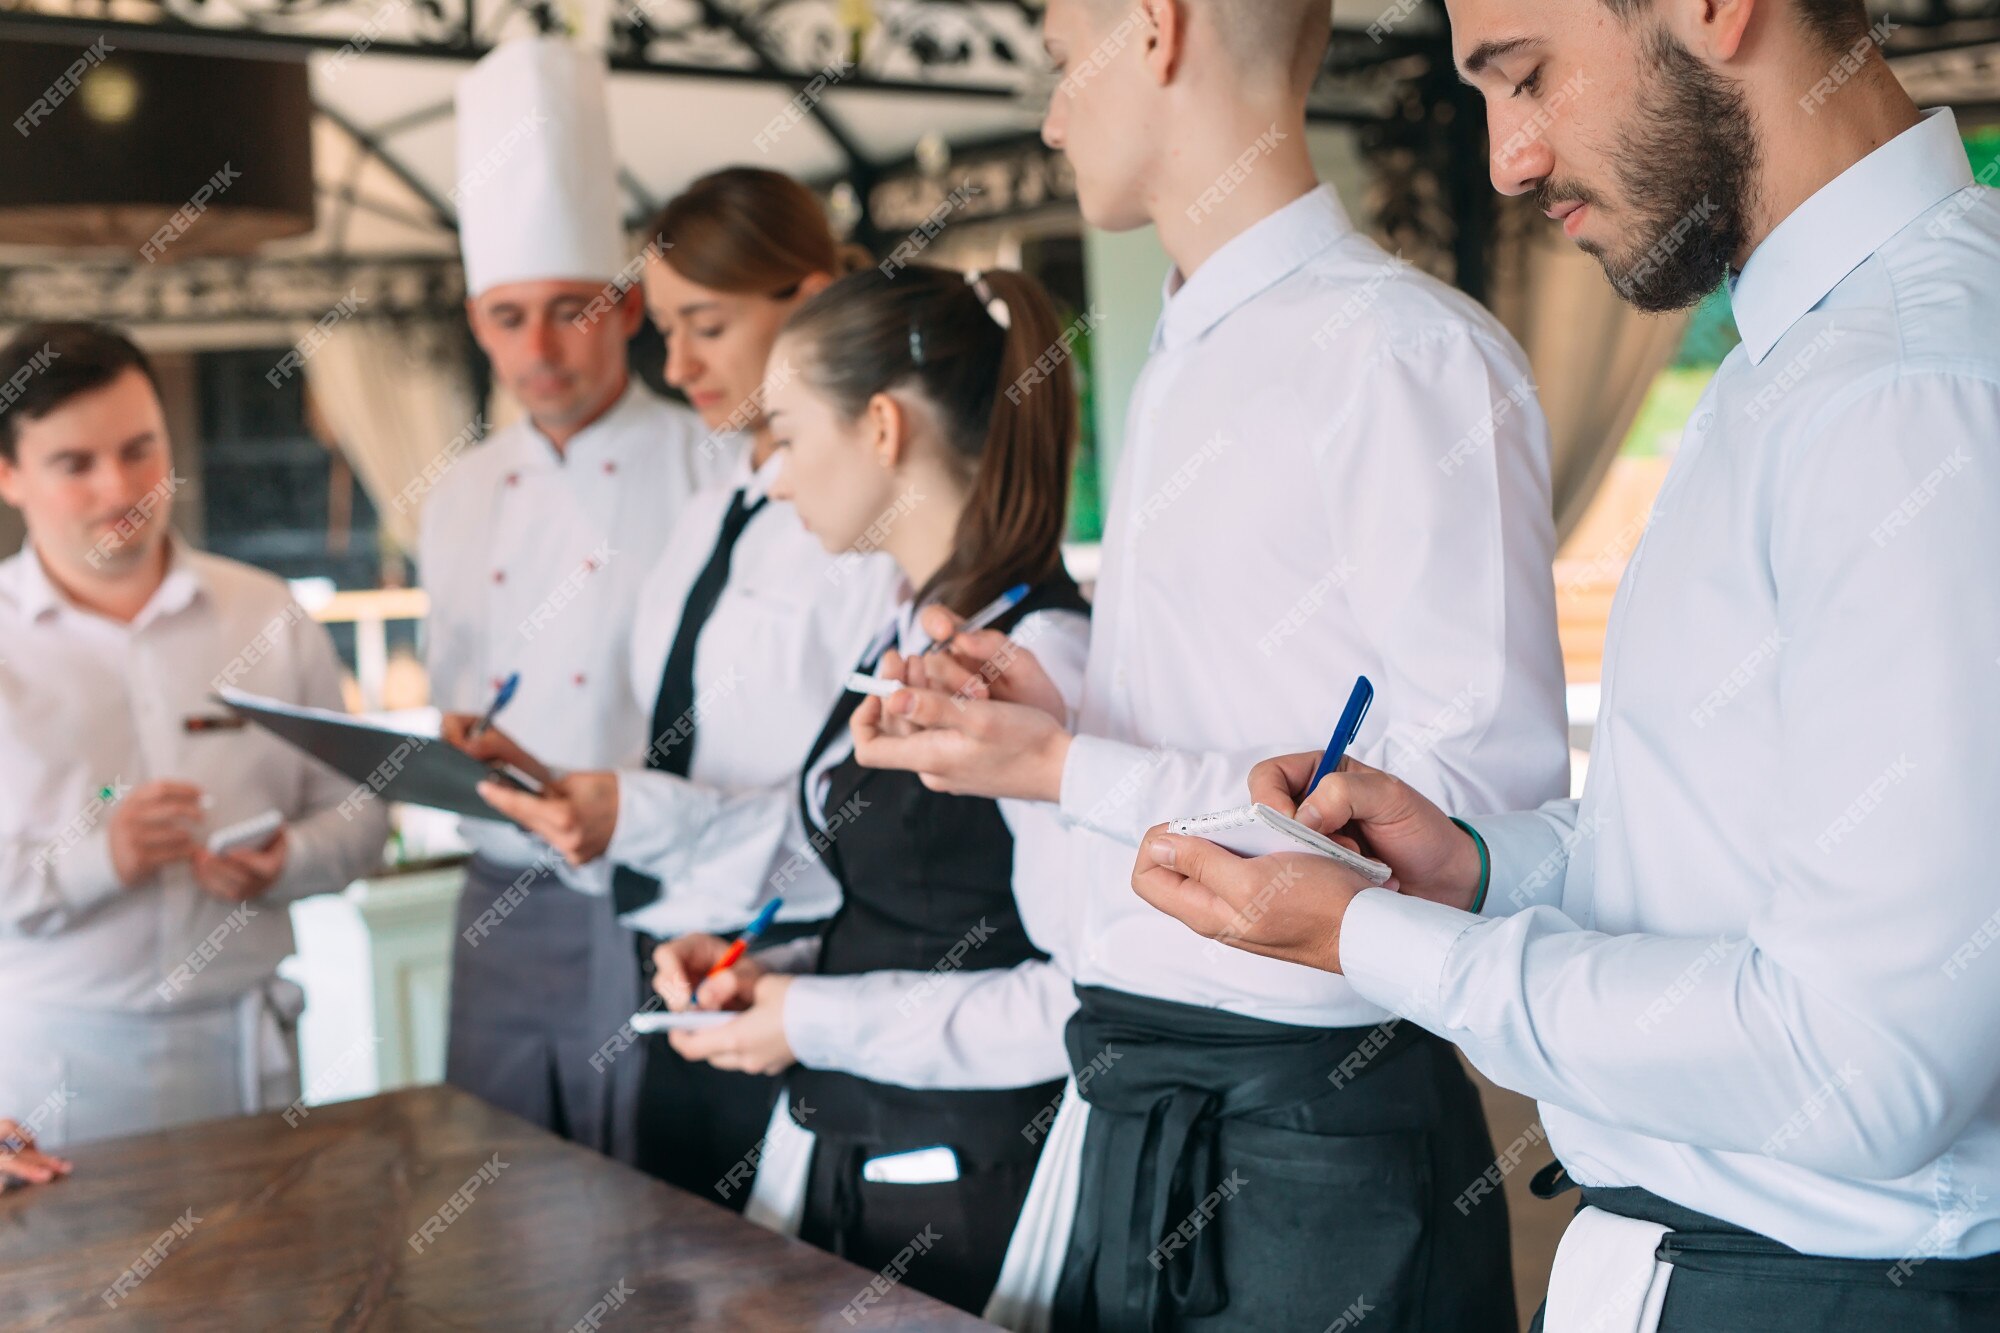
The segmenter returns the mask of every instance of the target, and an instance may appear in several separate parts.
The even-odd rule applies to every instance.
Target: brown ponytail
[[[787,323],[784,337],[800,349],[800,373],[850,417],[859,415],[876,393],[912,385],[940,412],[950,449],[972,476],[968,499],[957,526],[953,554],[917,597],[919,602],[936,601],[965,616],[1018,583],[1037,583],[1057,572],[1079,416],[1078,393],[1064,349],[1064,325],[1039,282],[1017,271],[985,271],[982,284],[1008,316],[1005,330],[963,273],[916,264],[889,276],[875,267],[843,278],[801,306]]]
[[[806,278],[815,274],[838,276],[870,266],[874,261],[863,248],[837,240],[820,201],[805,185],[779,172],[736,166],[697,179],[657,214],[649,229],[664,261],[688,280],[715,291],[739,295],[788,296]]]

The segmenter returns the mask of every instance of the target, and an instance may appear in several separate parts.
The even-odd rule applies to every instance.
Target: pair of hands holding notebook
[[[948,612],[927,610],[924,628],[948,648],[925,659],[926,686],[863,702],[851,724],[857,759],[866,766],[916,771],[931,789],[962,794],[1058,802],[1070,738],[1063,698],[1030,649],[992,630],[958,634]],[[1202,838],[1174,834],[1163,822],[1143,835],[1131,886],[1144,900],[1203,935],[1246,951],[1338,973],[1340,924],[1353,897],[1371,884],[1363,875],[1327,857],[1304,852],[1242,858]],[[1251,770],[1249,798],[1390,866],[1390,888],[1464,909],[1471,907],[1482,877],[1478,845],[1438,807],[1403,781],[1350,759],[1307,792],[1322,753],[1311,751],[1270,758]]]

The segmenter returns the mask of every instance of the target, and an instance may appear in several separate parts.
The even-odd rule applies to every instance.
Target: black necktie
[[[746,504],[744,489],[734,493],[712,552],[689,590],[666,662],[652,716],[646,767],[685,777],[689,772],[695,741],[695,655],[700,634],[715,609],[728,580],[734,549],[751,518],[767,503],[768,496]],[[621,865],[614,869],[612,892],[615,908],[621,916],[655,901],[661,893],[660,881]]]

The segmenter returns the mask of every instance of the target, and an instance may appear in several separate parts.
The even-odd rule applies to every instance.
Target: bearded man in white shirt
[[[286,1106],[300,1095],[295,1033],[303,995],[275,969],[293,949],[287,903],[310,894],[337,891],[378,862],[388,830],[380,803],[351,800],[354,785],[273,737],[233,722],[211,697],[224,684],[318,708],[342,707],[339,666],[329,639],[272,575],[192,549],[168,530],[179,478],[151,365],[126,337],[101,325],[29,325],[0,351],[0,495],[24,514],[28,542],[0,567],[0,1037],[0,1104],[20,1108],[42,1142],[57,1145]],[[274,810],[285,822],[259,845],[211,852],[208,834]]]
[[[693,412],[658,398],[628,371],[627,346],[644,319],[638,262],[625,259],[601,57],[554,36],[507,42],[468,72],[458,88],[460,230],[474,337],[527,415],[454,462],[424,505],[419,569],[432,601],[426,629],[432,699],[445,713],[483,715],[511,675],[519,684],[501,722],[528,750],[560,769],[601,768],[623,758],[648,725],[629,676],[630,633],[640,592],[688,497],[735,465],[736,444],[705,432]],[[639,944],[612,914],[607,872],[566,873],[562,857],[509,823],[473,820],[463,827],[474,850],[456,924],[446,1081],[568,1139],[631,1160],[636,1069],[592,1057],[633,1011],[630,991],[598,981],[627,974]]]
[[[1360,766],[1322,782],[1301,817],[1356,838],[1395,869],[1402,893],[1364,888],[1329,862],[1296,861],[1297,887],[1232,934],[1240,948],[1345,974],[1358,992],[1455,1042],[1493,1079],[1537,1097],[1558,1166],[1536,1180],[1540,1191],[1583,1190],[1551,1276],[1545,1328],[1748,1330],[2000,1328],[2000,968],[1991,829],[2000,790],[2000,603],[1990,595],[2000,510],[2000,195],[1973,176],[1950,110],[1920,114],[1885,63],[1859,0],[1451,1],[1458,64],[1488,100],[1495,186],[1534,197],[1638,307],[1687,306],[1727,279],[1741,339],[1698,404],[1617,598],[1606,645],[1603,707],[1584,799],[1457,824],[1398,778]],[[1133,875],[1139,893],[1207,935],[1222,933],[1273,868],[1156,831]],[[1251,793],[1288,809],[1312,772],[1306,755],[1261,765]],[[1551,114],[1555,91],[1582,77],[1592,89]]]
[[[1477,811],[1556,796],[1568,786],[1561,666],[1554,626],[1547,432],[1520,348],[1475,302],[1396,261],[1356,230],[1305,152],[1305,104],[1329,37],[1324,0],[1052,0],[1044,40],[1063,77],[1042,133],[1072,161],[1085,218],[1113,230],[1153,224],[1175,265],[1113,485],[1085,684],[1073,723],[1031,649],[984,635],[959,641],[967,681],[863,705],[854,726],[861,763],[916,770],[945,790],[1038,801],[1066,877],[1040,891],[1015,880],[1037,941],[1076,985],[1063,1010],[1073,1088],[1044,1152],[1036,1184],[1069,1171],[1067,1238],[1050,1318],[1061,1329],[1327,1328],[1364,1299],[1384,1327],[1477,1333],[1515,1327],[1504,1209],[1459,1213],[1450,1197],[1494,1156],[1477,1097],[1449,1047],[1336,982],[1213,947],[1130,895],[1131,856],[1148,824],[1238,806],[1262,736],[1322,744],[1359,674],[1378,691],[1356,749],[1454,809]],[[884,709],[925,730],[899,738],[882,726]],[[998,1048],[1011,1023],[1003,1012],[978,1041]],[[1061,1151],[1086,1106],[1080,1152]],[[1038,1207],[1031,1193],[1016,1247]]]

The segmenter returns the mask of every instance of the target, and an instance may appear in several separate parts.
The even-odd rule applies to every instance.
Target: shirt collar
[[[1302,264],[1354,231],[1348,215],[1330,186],[1322,184],[1233,237],[1186,278],[1174,268],[1165,280],[1163,310],[1154,334],[1153,351],[1181,346],[1201,337],[1227,316],[1298,269]]]
[[[185,610],[197,597],[207,591],[207,583],[200,569],[188,556],[181,542],[168,538],[168,568],[160,586],[128,626],[137,630],[157,619]],[[30,621],[65,612],[92,615],[74,606],[50,579],[31,538],[24,541],[16,567],[16,591],[22,616]]]
[[[737,456],[737,460],[732,470],[732,484],[744,491],[745,503],[753,503],[767,496],[783,465],[783,456],[774,450],[761,466],[753,469],[751,464],[752,446],[746,439],[744,447]]]
[[[1949,107],[1926,112],[1917,124],[1858,161],[1811,196],[1773,229],[1731,282],[1732,311],[1751,362],[1759,364],[1785,333],[1846,277],[1910,223],[1943,199],[1973,183],[1970,165]]]
[[[627,385],[620,397],[598,417],[571,438],[565,451],[559,452],[549,438],[530,416],[522,415],[516,461],[523,469],[557,469],[574,460],[597,452],[614,450],[629,434],[620,428],[650,392],[636,375],[628,375]]]

